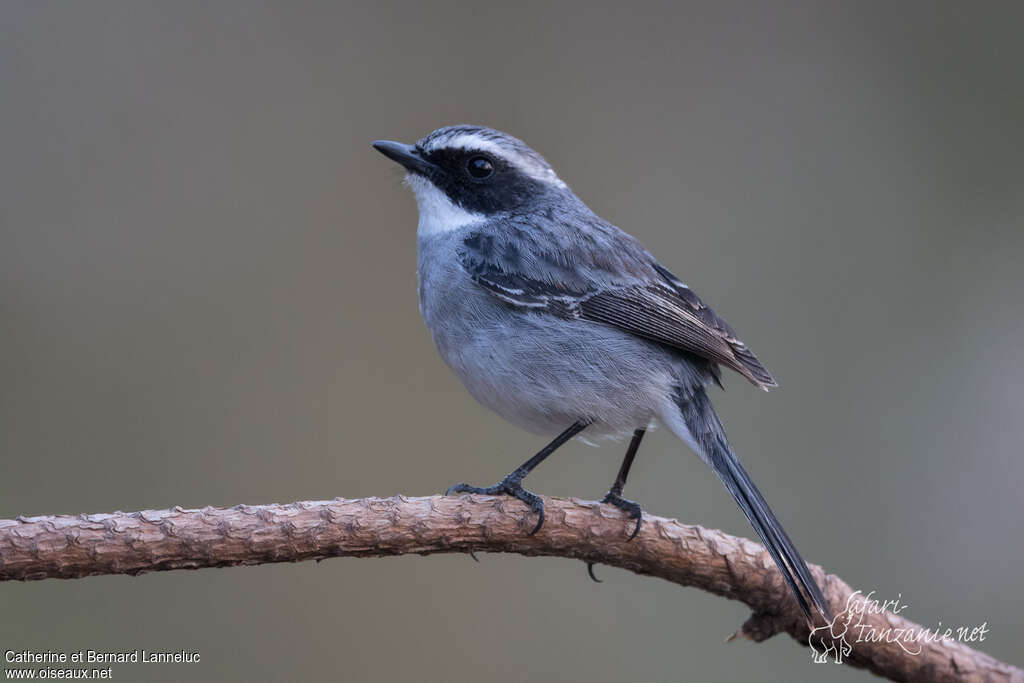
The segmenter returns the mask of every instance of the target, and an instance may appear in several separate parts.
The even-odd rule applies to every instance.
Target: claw
[[[541,528],[545,520],[545,514],[544,509],[542,504],[539,510],[534,510],[539,514],[539,518],[535,527],[529,534],[531,536],[535,535]]]
[[[494,494],[497,487],[488,487],[484,488],[472,486],[464,483],[458,483],[448,488],[444,495],[449,496],[455,493],[484,494]]]
[[[634,530],[632,534],[628,537],[627,542],[633,540],[637,536],[640,531],[642,523],[642,515],[638,514],[636,520],[636,525]]]
[[[633,540],[638,534],[642,525],[642,511],[640,507],[636,502],[622,498],[613,492],[609,492],[600,502],[609,504],[627,513],[629,518],[637,521],[634,529],[627,541]]]
[[[530,537],[534,535],[541,529],[545,521],[545,510],[543,502],[540,497],[525,489],[516,481],[511,481],[505,480],[500,485],[507,494],[518,499],[530,507],[531,510],[538,515],[538,520],[534,528],[529,533]]]
[[[545,519],[545,513],[543,501],[540,497],[523,488],[518,479],[511,475],[497,484],[489,487],[476,487],[461,483],[455,484],[446,491],[446,496],[456,493],[463,493],[493,495],[508,495],[521,501],[529,507],[539,518],[536,525],[528,535],[534,536],[543,526]]]
[[[601,579],[597,578],[593,570],[595,563],[591,562],[587,562],[587,571],[590,577],[594,582],[599,583],[604,583]]]
[[[464,492],[473,493],[481,492],[475,487],[471,487],[464,483],[457,483],[447,489],[444,495],[449,497],[453,493],[460,493]],[[469,551],[469,555],[475,562],[479,563],[480,561],[475,552],[476,551]]]

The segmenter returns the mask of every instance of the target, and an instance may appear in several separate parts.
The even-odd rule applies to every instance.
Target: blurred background
[[[633,233],[734,325],[782,384],[767,396],[733,374],[713,397],[739,453],[805,555],[860,588],[906,602],[905,616],[927,625],[990,624],[984,651],[1021,666],[1021,531],[1024,246],[1023,11],[1019,3],[503,3],[6,2],[0,12],[0,517],[439,492],[456,481],[490,484],[544,445],[476,405],[438,358],[416,308],[415,204],[394,166],[368,146],[377,137],[411,141],[446,123],[481,123],[508,131],[536,147],[593,210]],[[326,562],[0,585],[0,649],[199,649],[200,665],[114,666],[119,680],[843,680],[868,680],[863,672],[819,665],[785,636],[760,644],[724,641],[749,614],[742,604],[602,566],[597,586],[578,561],[454,555]],[[647,440],[625,493],[651,512],[752,537],[753,532],[712,473],[663,429]],[[599,498],[614,478],[624,446],[570,444],[530,477],[530,489],[551,495]]]

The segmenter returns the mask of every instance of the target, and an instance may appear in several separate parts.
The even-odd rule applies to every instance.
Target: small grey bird
[[[646,429],[658,419],[716,472],[768,549],[808,620],[813,621],[805,594],[828,622],[828,604],[798,551],[735,455],[705,390],[712,381],[720,385],[720,365],[730,368],[765,390],[777,383],[730,327],[630,235],[592,213],[539,154],[518,139],[487,127],[460,125],[438,129],[412,145],[382,140],[372,143],[375,149],[403,166],[418,204],[418,271],[420,308],[442,357],[478,401],[511,422],[538,435],[557,435],[552,442],[492,487],[457,484],[447,492],[510,495],[526,503],[538,516],[535,534],[545,521],[542,499],[521,486],[527,474],[564,443],[586,429],[589,437],[632,437],[617,477],[603,501],[617,507],[636,521],[630,540],[641,530],[640,505],[621,496],[631,466]]]

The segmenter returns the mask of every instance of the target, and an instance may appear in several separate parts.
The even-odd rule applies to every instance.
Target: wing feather
[[[639,252],[645,262],[640,264],[650,277],[633,277],[631,282],[607,284],[577,279],[572,284],[550,278],[545,280],[528,277],[519,269],[499,264],[474,249],[462,253],[462,264],[477,284],[494,296],[513,306],[541,311],[564,318],[581,319],[614,326],[637,336],[691,353],[734,370],[756,385],[766,389],[778,385],[773,377],[735,333],[733,329],[684,284],[645,251]],[[478,247],[481,241],[478,235],[467,239],[466,246]]]

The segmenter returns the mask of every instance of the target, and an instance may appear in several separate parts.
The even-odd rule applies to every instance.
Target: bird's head
[[[502,213],[528,211],[550,199],[570,192],[543,157],[517,138],[482,126],[457,125],[437,129],[412,145],[385,140],[374,141],[373,148],[402,165],[407,171],[406,180],[415,193],[420,213],[420,233],[446,232]]]

